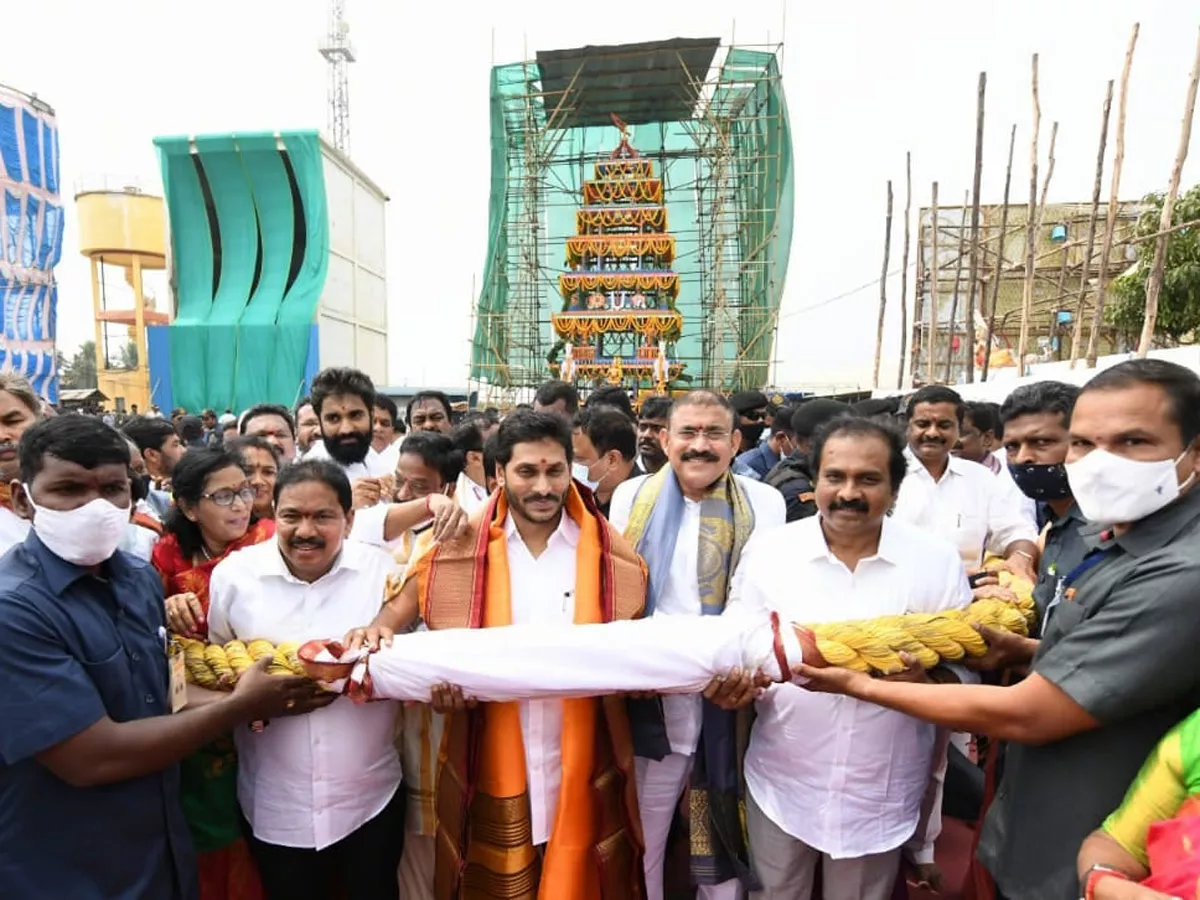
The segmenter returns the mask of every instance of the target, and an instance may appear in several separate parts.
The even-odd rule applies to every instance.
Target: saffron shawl
[[[632,748],[624,709],[618,697],[563,700],[562,782],[558,811],[544,853],[533,847],[525,762],[518,703],[490,704],[448,715],[439,759],[435,896],[440,900],[564,900],[639,900],[644,897],[643,844],[637,811]],[[417,579],[422,616],[430,629],[511,625],[512,599],[504,524],[509,511],[502,491],[472,517],[467,533],[451,542],[429,546],[410,563],[404,580]],[[585,624],[638,617],[645,599],[645,569],[639,558],[602,517],[590,497],[571,487],[564,511],[581,527],[577,550],[575,623]]]

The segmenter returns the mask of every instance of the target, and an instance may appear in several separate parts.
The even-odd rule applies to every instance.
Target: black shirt
[[[806,457],[800,454],[795,454],[779,461],[765,476],[763,482],[779,490],[784,498],[786,506],[786,521],[791,522],[812,516],[817,512],[812,474]]]
[[[1090,546],[1108,549],[1102,561],[1079,577],[1049,616],[1032,670],[1057,686],[1101,723],[1099,728],[1041,746],[1009,745],[1004,775],[981,835],[978,853],[1004,895],[1025,900],[1077,900],[1076,856],[1081,843],[1118,805],[1143,762],[1165,733],[1200,705],[1200,670],[1194,658],[1200,635],[1200,495],[1198,488],[1138,523],[1123,536],[1104,541],[1094,525],[1082,531]]]

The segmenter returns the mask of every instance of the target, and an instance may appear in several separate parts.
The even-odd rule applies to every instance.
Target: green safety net
[[[293,405],[303,388],[313,325],[328,266],[329,228],[320,142],[315,132],[286,132],[157,139],[171,230],[177,314],[169,332],[173,402],[193,411],[208,407],[242,409],[258,401]],[[294,238],[300,214],[305,242],[299,260]],[[218,234],[219,258],[211,235]]]
[[[676,307],[684,318],[683,331],[670,353],[685,364],[687,384],[730,389],[766,385],[793,232],[794,182],[791,136],[786,104],[775,53],[730,47],[715,75],[709,114],[685,120],[644,123],[631,128],[631,143],[663,180],[668,232],[676,238],[675,269],[681,285]],[[582,183],[593,178],[594,163],[608,156],[620,139],[613,125],[547,128],[554,111],[543,102],[538,65],[520,63],[494,67],[491,76],[491,177],[487,254],[476,314],[471,363],[472,378],[505,387],[532,387],[549,376],[548,362],[559,348],[549,315],[563,309],[556,276],[565,269],[565,241],[576,232],[575,211],[582,203]],[[712,309],[720,297],[725,305],[724,322],[718,325]],[[713,147],[728,140],[729,150],[718,163]],[[712,188],[724,185],[724,196],[717,198]]]

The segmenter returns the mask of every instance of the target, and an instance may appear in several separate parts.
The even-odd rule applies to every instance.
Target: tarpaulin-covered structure
[[[632,144],[661,177],[669,231],[675,238],[674,270],[680,278],[675,308],[683,315],[683,330],[672,346],[691,384],[733,389],[766,384],[790,250],[794,215],[794,175],[791,130],[775,48],[723,47],[718,39],[688,39],[538,52],[535,59],[493,67],[491,75],[491,177],[488,254],[476,311],[470,375],[478,383],[507,391],[531,388],[546,378],[563,348],[551,330],[551,315],[563,308],[558,286],[568,238],[575,234],[583,184],[620,139],[613,116],[631,126]]]
[[[53,404],[58,400],[55,339],[56,335],[57,289],[53,271],[61,256],[65,220],[60,198],[58,127],[53,109],[35,97],[0,85],[0,268],[0,371],[15,371],[27,377],[38,394]]]
[[[157,137],[170,228],[176,315],[170,327],[150,329],[148,353],[157,402],[194,411],[206,408],[242,410],[256,403],[269,402],[292,406],[304,392],[318,365],[317,311],[330,261],[330,232],[321,144],[316,131]]]

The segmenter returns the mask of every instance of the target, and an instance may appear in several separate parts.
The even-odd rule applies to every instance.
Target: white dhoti
[[[702,691],[714,677],[737,669],[763,672],[774,680],[790,679],[790,669],[801,662],[801,644],[788,623],[778,630],[789,671],[781,673],[776,651],[776,632],[767,616],[732,611],[720,616],[656,616],[645,619],[590,625],[522,625],[491,628],[424,631],[395,636],[392,645],[372,654],[369,663],[373,697],[429,703],[433,688],[446,683],[460,687],[465,697],[487,702],[583,697],[632,692],[691,693]]]

